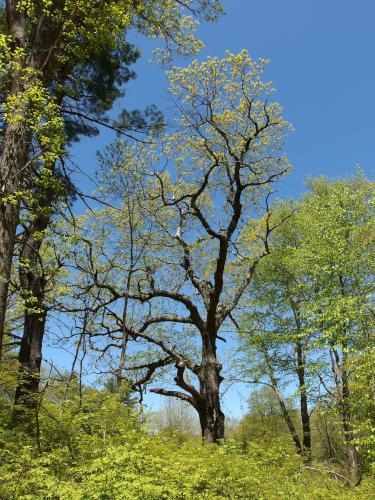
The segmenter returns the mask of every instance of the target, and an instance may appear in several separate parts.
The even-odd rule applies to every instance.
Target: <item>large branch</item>
[[[195,406],[195,403],[192,397],[187,394],[180,392],[181,391],[168,390],[161,388],[151,388],[150,392],[170,397],[174,397],[190,403],[191,405]]]
[[[156,370],[161,367],[171,364],[172,361],[170,357],[165,358],[161,359],[154,362],[142,365],[130,367],[125,368],[125,370],[132,370],[147,369],[146,374],[140,379],[132,383],[132,388],[135,389],[138,387],[140,387],[150,381]]]
[[[209,301],[210,287],[209,283],[207,281],[198,278],[194,270],[192,265],[189,245],[183,240],[183,238],[177,235],[176,238],[182,247],[184,254],[183,259],[182,266],[185,270],[188,277],[195,288],[200,294],[206,306],[208,306]]]
[[[69,110],[63,107],[62,111],[64,114],[68,114],[82,119],[98,125],[116,132],[118,134],[126,137],[143,144],[152,144],[148,141],[144,141],[124,131],[124,129],[115,126],[115,125],[108,123],[103,119],[100,119],[77,110]]]
[[[167,354],[173,358],[177,363],[181,364],[189,369],[195,373],[198,369],[197,365],[189,360],[183,355],[177,352],[172,348],[167,346],[162,340],[156,339],[142,331],[142,327],[139,331],[135,331],[131,329],[127,329],[129,335],[135,339],[140,338],[146,340],[146,341],[159,347]]]
[[[261,259],[267,255],[270,251],[266,250],[258,256],[253,262],[248,271],[245,278],[238,288],[236,293],[234,297],[230,303],[226,306],[222,306],[220,311],[219,318],[219,324],[221,324],[226,318],[235,308],[252,280],[256,267]]]
[[[188,296],[180,293],[167,290],[157,289],[153,289],[148,292],[143,292],[133,293],[129,291],[122,292],[118,290],[114,286],[107,283],[102,283],[98,281],[98,274],[95,268],[92,252],[92,241],[84,240],[90,250],[88,255],[90,262],[91,270],[90,270],[94,282],[85,289],[85,293],[94,287],[108,291],[111,295],[111,297],[101,304],[96,307],[95,312],[99,310],[102,305],[108,305],[122,298],[129,298],[144,303],[156,298],[166,298],[185,306],[190,313],[190,320],[186,320],[181,321],[181,317],[178,322],[193,323],[201,333],[204,329],[205,325],[197,307]]]
[[[191,384],[187,382],[184,378],[185,366],[181,363],[177,363],[176,366],[177,371],[177,375],[174,379],[174,380],[179,387],[184,390],[190,393],[193,398],[195,402],[200,402],[202,401],[202,397],[197,389]]]
[[[218,167],[219,163],[217,159],[215,159],[214,163],[209,167],[203,178],[201,183],[195,192],[186,194],[179,197],[178,199],[168,200],[165,194],[163,179],[156,173],[153,175],[158,179],[160,186],[160,196],[165,206],[178,206],[182,202],[190,199],[190,207],[192,210],[191,214],[198,219],[205,230],[210,236],[216,239],[222,239],[223,235],[213,229],[201,210],[200,209],[197,203],[198,199],[205,190],[208,184],[211,173]]]
[[[199,331],[203,331],[205,327],[203,320],[196,305],[192,302],[188,296],[180,293],[167,290],[155,289],[148,292],[141,292],[137,293],[127,292],[120,292],[110,285],[103,283],[99,283],[97,280],[97,276],[94,275],[95,281],[91,287],[95,286],[100,289],[104,289],[108,291],[112,294],[112,301],[110,298],[106,303],[106,305],[121,298],[129,298],[144,303],[156,298],[166,298],[184,305],[190,313],[190,320],[179,317],[180,318],[178,322],[182,322],[194,324],[198,329]],[[165,321],[173,321],[173,319],[165,319]],[[163,320],[158,321],[162,322]]]

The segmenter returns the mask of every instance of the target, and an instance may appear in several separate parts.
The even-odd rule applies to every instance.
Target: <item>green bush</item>
[[[36,499],[103,500],[107,499],[122,500],[197,499],[305,499],[371,499],[371,483],[364,481],[362,485],[354,489],[346,487],[321,468],[304,469],[290,444],[282,439],[275,441],[272,446],[266,447],[259,443],[251,443],[244,454],[234,442],[221,446],[201,446],[190,442],[177,447],[173,440],[159,437],[150,437],[140,430],[132,429],[122,436],[122,444],[113,443],[111,439],[94,449],[90,455],[89,450],[82,447],[81,453],[73,459],[64,447],[36,456],[31,446],[25,446],[16,453],[2,453],[2,465],[0,469],[1,499]]]

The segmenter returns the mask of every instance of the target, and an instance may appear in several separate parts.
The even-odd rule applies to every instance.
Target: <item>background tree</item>
[[[306,272],[308,272],[316,292],[310,311],[311,328],[318,332],[316,346],[325,350],[326,356],[324,360],[330,373],[326,387],[335,400],[342,425],[346,461],[350,479],[356,483],[360,477],[358,454],[354,442],[353,416],[350,405],[352,375],[350,367],[351,358],[367,349],[372,343],[374,326],[372,314],[373,283],[371,278],[373,274],[373,213],[374,185],[359,175],[350,181],[328,181],[324,178],[313,181],[311,195],[306,197],[301,215],[305,229],[302,244]]]
[[[248,409],[233,431],[234,438],[242,443],[243,448],[246,450],[250,443],[258,442],[267,443],[271,442],[276,439],[284,438],[290,436],[290,432],[282,411],[280,407],[279,401],[272,387],[262,385],[259,389],[253,390],[248,399]],[[293,398],[287,397],[285,400],[285,408],[292,421],[296,422],[298,418],[298,411],[295,407]]]
[[[176,399],[167,398],[165,401],[161,409],[152,413],[149,417],[149,425],[159,433],[161,433],[173,438],[182,443],[187,440],[195,437],[200,434],[200,428],[198,419],[196,414],[189,403]]]
[[[355,425],[351,407],[351,386],[356,377],[351,365],[357,357],[361,358],[373,344],[373,263],[371,258],[373,241],[373,184],[360,176],[353,179],[338,181],[329,181],[323,177],[309,184],[311,191],[305,195],[295,214],[273,234],[274,251],[259,266],[248,300],[251,313],[244,315],[245,368],[255,382],[267,381],[277,393],[281,394],[280,385],[298,388],[304,442],[309,443],[311,428],[309,415],[316,404],[317,412],[337,413],[342,429],[342,441],[349,480],[356,482],[360,479],[360,464],[355,436]],[[295,443],[299,447],[293,426],[288,425]],[[294,381],[287,378],[294,372]],[[319,392],[313,388],[324,390],[318,398]]]
[[[299,209],[297,204],[288,202],[279,204],[275,211],[278,217],[283,218],[289,214],[290,218],[272,234],[270,243],[272,250],[269,256],[261,262],[256,271],[253,283],[243,301],[249,312],[243,313],[241,319],[241,341],[246,354],[240,369],[243,374],[258,383],[266,383],[272,388],[279,403],[282,413],[298,451],[308,459],[311,455],[311,436],[310,413],[308,406],[308,391],[307,380],[309,372],[307,356],[312,350],[311,341],[308,329],[308,308],[311,301],[312,291],[311,286],[301,268],[301,230],[296,228],[296,216],[294,212]],[[300,402],[299,407],[302,432],[302,438],[300,438],[286,405],[283,393],[292,384],[297,387]]]

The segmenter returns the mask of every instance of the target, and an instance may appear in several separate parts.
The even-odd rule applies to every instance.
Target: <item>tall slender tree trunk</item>
[[[290,435],[297,450],[298,454],[302,454],[303,452],[301,442],[298,434],[285,403],[284,399],[282,395],[277,386],[275,386],[274,391],[278,400],[282,415],[287,425]]]
[[[341,414],[341,421],[344,437],[344,451],[347,470],[350,481],[357,485],[360,481],[361,477],[358,454],[355,447],[351,413],[350,408],[350,392],[348,370],[348,358],[346,341],[342,342],[342,353],[341,360],[339,353],[336,348],[332,345],[330,351],[333,374],[336,386],[336,391],[338,399],[338,404]]]
[[[305,354],[301,340],[297,340],[295,347],[296,355],[296,368],[299,386],[300,402],[300,412],[303,436],[302,437],[302,449],[304,456],[309,461],[311,457],[311,433],[310,416],[308,410],[307,390],[305,380]],[[291,298],[290,300],[298,335],[300,335],[302,331],[301,317],[298,303]]]
[[[359,484],[361,477],[358,454],[354,442],[354,436],[351,418],[350,405],[350,400],[349,402],[350,394],[346,365],[342,370],[342,401],[341,405],[342,417],[342,423],[344,434],[344,448],[345,458],[347,466],[349,478],[354,484]],[[343,354],[343,363],[345,363],[346,358],[346,354]]]
[[[295,446],[298,454],[302,454],[303,450],[300,439],[284,400],[284,398],[281,392],[271,364],[271,360],[268,351],[264,350],[263,353],[265,359],[268,372],[268,376],[271,382],[272,387],[278,401],[281,413],[288,428],[290,435]]]
[[[303,349],[301,342],[297,342],[296,346],[297,366],[297,372],[299,384],[300,404],[300,411],[302,427],[303,436],[302,443],[303,449],[303,453],[308,461],[311,457],[311,435],[310,416],[308,410],[307,392],[305,382],[305,363]]]

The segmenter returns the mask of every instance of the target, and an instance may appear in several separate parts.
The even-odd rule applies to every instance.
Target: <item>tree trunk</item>
[[[225,416],[221,409],[220,398],[220,385],[223,379],[220,374],[222,366],[217,360],[216,355],[216,348],[215,344],[216,336],[212,336],[215,340],[211,342],[209,338],[203,339],[202,358],[202,363],[199,375],[201,402],[198,406],[198,410],[203,441],[207,443],[215,443],[220,442],[224,439],[225,421]]]
[[[16,420],[23,413],[21,407],[34,408],[39,386],[40,372],[42,357],[42,349],[47,312],[45,306],[45,279],[39,265],[40,255],[40,250],[43,240],[43,232],[48,226],[50,218],[48,212],[43,211],[48,205],[41,207],[40,212],[25,231],[22,243],[19,271],[21,290],[21,294],[24,300],[25,311],[24,316],[24,329],[19,354],[20,376],[15,395],[15,411],[14,416]]]
[[[300,403],[300,412],[303,436],[302,437],[302,449],[304,456],[307,460],[311,460],[311,433],[310,418],[308,410],[307,392],[305,382],[305,358],[302,341],[297,339],[295,348],[296,352],[296,369],[299,383]],[[294,302],[292,298],[290,300],[298,335],[301,334],[302,329],[301,320],[298,302]]]
[[[307,394],[305,382],[305,364],[304,359],[303,348],[301,342],[297,342],[296,346],[297,362],[297,373],[299,382],[300,404],[300,411],[302,427],[303,437],[303,453],[308,461],[311,457],[311,435],[310,418],[308,410]]]
[[[32,134],[25,120],[11,116],[6,123],[0,162],[0,360],[1,362],[4,336],[8,291],[19,212],[19,203],[17,197],[10,201],[4,200],[11,196],[15,196],[21,189],[29,154],[29,150]],[[8,33],[12,38],[13,49],[16,50],[24,47],[26,39],[26,19],[23,9],[18,9],[16,1],[7,1],[6,6]],[[22,108],[21,94],[24,90],[22,86],[22,70],[26,63],[21,57],[14,61],[18,68],[15,75],[10,75],[9,95],[15,97],[18,104]],[[19,109],[20,116],[28,110]]]
[[[19,382],[15,394],[15,398],[14,421],[18,422],[28,420],[29,418],[27,410],[35,409],[37,405],[37,398],[39,386],[40,372],[42,357],[42,346],[45,327],[46,311],[41,308],[41,312],[33,313],[25,312],[25,318],[24,331],[19,354],[20,372]]]
[[[295,427],[285,403],[283,396],[280,390],[272,367],[269,353],[267,351],[263,351],[268,371],[268,375],[273,389],[278,401],[282,415],[287,425],[290,435],[297,450],[298,455],[303,453],[301,442]]]
[[[361,475],[359,465],[358,454],[355,448],[352,443],[347,441],[345,444],[344,449],[345,457],[348,473],[349,478],[352,483],[356,485],[361,481]],[[346,432],[346,439],[348,439],[348,432]],[[353,437],[351,435],[351,442]]]
[[[342,402],[341,406],[342,410],[342,422],[344,433],[344,449],[345,457],[349,478],[354,484],[358,484],[361,480],[361,476],[359,464],[359,458],[354,443],[354,435],[351,422],[351,418],[349,396],[350,396],[348,378],[346,368],[343,368],[342,373]],[[343,363],[345,363],[346,355],[343,355]]]
[[[278,400],[282,415],[286,423],[291,437],[297,450],[298,454],[302,454],[303,452],[301,442],[293,422],[291,418],[283,397],[277,387],[274,390]]]
[[[16,197],[11,200],[7,199],[10,196],[15,196],[17,192],[22,189],[22,183],[21,179],[26,175],[24,170],[28,160],[29,149],[31,140],[31,133],[27,126],[22,122],[16,122],[7,124],[5,134],[0,162],[0,276],[0,359],[1,361],[5,324],[8,292],[15,241],[19,215],[19,201]]]
[[[344,436],[344,450],[345,458],[348,474],[350,481],[357,485],[361,479],[359,463],[359,458],[354,443],[354,435],[351,421],[350,402],[350,393],[348,373],[348,358],[346,341],[342,341],[342,355],[340,360],[339,351],[331,344],[330,351],[332,371],[336,386],[336,390],[341,414],[342,425]]]

